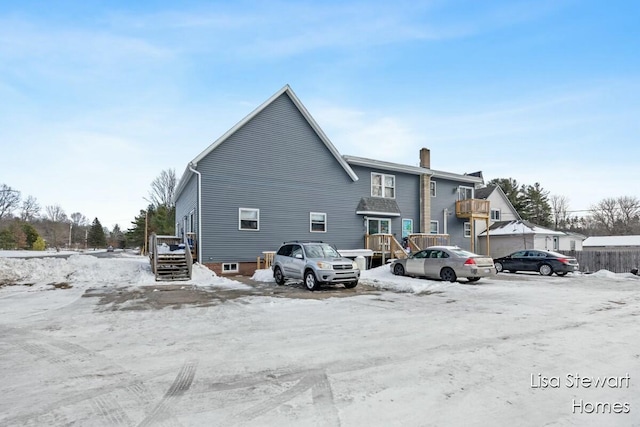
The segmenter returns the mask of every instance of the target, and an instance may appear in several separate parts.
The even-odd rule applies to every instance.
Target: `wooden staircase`
[[[156,281],[183,281],[190,280],[192,275],[192,265],[193,261],[191,251],[187,241],[177,236],[159,236],[154,234],[150,235],[149,248],[149,254],[152,271],[154,272]]]

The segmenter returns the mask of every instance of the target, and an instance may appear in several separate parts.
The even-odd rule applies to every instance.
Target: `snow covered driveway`
[[[377,289],[338,298],[332,295],[338,288],[319,298],[268,295],[242,283],[213,276],[208,270],[196,268],[192,282],[156,284],[144,258],[99,259],[88,256],[73,256],[68,259],[0,259],[0,303],[0,425],[130,425],[371,426],[566,425],[621,426],[640,425],[640,278],[627,274],[598,273],[560,278],[521,274],[500,276],[471,285],[395,277],[385,268],[363,272],[363,281]],[[169,285],[182,297],[180,304],[144,304]]]

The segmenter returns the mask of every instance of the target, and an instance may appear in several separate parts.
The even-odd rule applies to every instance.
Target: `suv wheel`
[[[304,283],[307,289],[311,291],[316,291],[319,287],[319,282],[318,282],[314,273],[312,270],[308,270],[305,272],[304,279]]]
[[[355,282],[346,283],[344,284],[345,288],[349,289],[357,287],[358,281],[353,281]]]
[[[276,267],[274,271],[274,278],[277,285],[282,285],[285,283],[285,279],[280,267]]]

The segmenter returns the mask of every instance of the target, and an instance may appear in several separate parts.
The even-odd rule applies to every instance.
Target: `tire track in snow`
[[[25,414],[15,416],[2,422],[19,423],[41,425],[39,420],[48,419],[56,414],[59,408],[77,405],[88,401],[92,406],[97,417],[104,423],[108,425],[135,425],[120,404],[117,399],[109,394],[122,389],[133,396],[144,414],[148,414],[157,398],[145,385],[143,381],[134,378],[133,374],[103,356],[77,344],[67,341],[51,338],[25,329],[9,328],[0,331],[0,336],[9,339],[3,340],[4,344],[13,345],[32,355],[38,361],[44,361],[55,365],[65,373],[61,381],[82,377],[88,366],[92,369],[99,368],[108,374],[99,374],[91,373],[87,374],[89,380],[106,376],[112,376],[117,383],[109,384],[97,387],[88,387],[77,393],[65,396],[46,406]],[[171,419],[173,415],[167,414],[167,419],[175,425],[177,421]],[[37,339],[38,343],[30,342]]]
[[[154,425],[166,421],[171,415],[171,409],[190,388],[194,378],[197,367],[197,361],[189,361],[184,364],[170,387],[161,400],[151,412],[139,425],[140,427]]]
[[[120,426],[128,426],[134,424],[112,395],[107,394],[105,395],[100,395],[93,398],[91,402],[95,412],[101,420],[107,421],[109,425]]]

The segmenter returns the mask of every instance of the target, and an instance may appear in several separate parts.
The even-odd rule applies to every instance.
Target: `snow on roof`
[[[500,223],[496,223],[491,226],[489,230],[490,236],[507,235],[535,234],[550,235],[566,235],[566,233],[549,229],[524,221],[517,220],[519,221],[511,221]],[[480,236],[486,235],[486,231],[483,231]]]
[[[628,235],[626,236],[596,236],[588,237],[583,243],[583,247],[592,247],[615,246],[640,246],[640,235]]]

